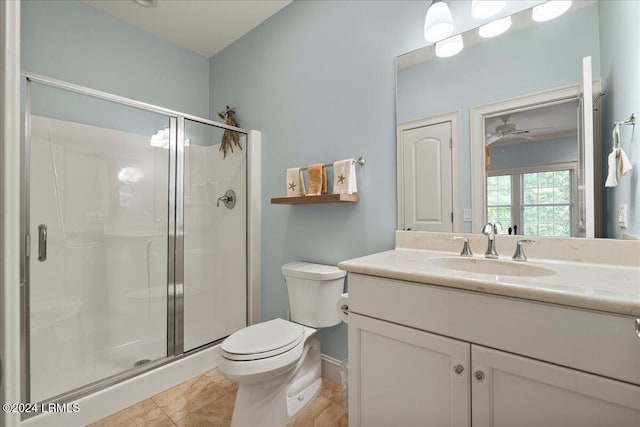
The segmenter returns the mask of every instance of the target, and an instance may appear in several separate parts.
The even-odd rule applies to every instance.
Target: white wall
[[[0,163],[0,243],[0,349],[1,367],[0,402],[18,402],[20,398],[20,369],[19,316],[20,274],[19,270],[20,246],[19,184],[20,180],[20,107],[19,97],[20,41],[20,3],[2,1],[0,5]],[[19,413],[3,412],[0,416],[0,426],[13,426],[19,421]]]

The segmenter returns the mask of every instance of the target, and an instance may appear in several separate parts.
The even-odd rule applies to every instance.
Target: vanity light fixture
[[[424,36],[427,41],[434,42],[441,40],[449,36],[453,31],[453,19],[449,7],[441,0],[434,0],[427,10],[424,27]]]
[[[503,9],[507,1],[501,0],[472,0],[471,5],[471,9],[473,18],[478,19],[485,19],[495,15]]]
[[[509,29],[511,25],[511,17],[507,15],[507,17],[497,20],[485,25],[479,27],[479,35],[484,38],[489,38],[494,37],[503,33]]]
[[[551,20],[558,17],[564,13],[570,8],[572,1],[570,0],[551,0],[547,2],[534,7],[532,11],[532,19],[537,22],[542,22],[546,21]]]
[[[444,58],[453,56],[459,53],[463,49],[464,45],[463,41],[462,34],[459,34],[445,40],[440,41],[435,44],[435,52],[438,57]]]

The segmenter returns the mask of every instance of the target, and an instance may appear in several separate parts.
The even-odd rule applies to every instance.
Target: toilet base
[[[300,413],[303,409],[313,401],[319,392],[321,388],[323,379],[319,378],[298,394],[291,397],[287,397],[287,403],[288,413],[293,414],[289,416],[290,419],[294,417]]]
[[[314,335],[307,339],[303,356],[297,364],[290,370],[280,374],[264,382],[256,383],[246,383],[240,382],[238,390],[231,423],[231,427],[283,427],[304,409],[317,395],[322,385],[320,351],[319,339]]]

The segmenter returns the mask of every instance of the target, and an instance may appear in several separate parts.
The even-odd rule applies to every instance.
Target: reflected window
[[[512,175],[502,175],[500,176],[491,176],[487,178],[487,218],[488,222],[500,222],[505,230],[513,226],[512,213]]]
[[[571,170],[560,170],[537,173],[527,173],[522,175],[523,187],[523,218],[524,234],[529,235],[564,237],[571,237]]]
[[[500,222],[503,226],[502,234],[508,234],[511,227],[512,231],[517,227],[517,234],[536,236],[561,237],[569,237],[574,235],[576,228],[572,188],[575,173],[575,169],[571,167],[555,170],[529,171],[525,169],[502,172],[495,171],[492,175],[487,177],[487,222]]]

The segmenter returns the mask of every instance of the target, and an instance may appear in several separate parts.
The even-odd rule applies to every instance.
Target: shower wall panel
[[[188,351],[227,336],[246,325],[246,304],[247,288],[246,265],[246,214],[247,210],[246,177],[246,134],[237,134],[243,149],[235,147],[233,153],[228,152],[225,158],[219,149],[224,130],[210,125],[185,119],[185,136],[188,143],[185,148],[184,237],[185,258],[184,289],[184,350]],[[229,210],[223,202],[218,200],[229,188],[236,193],[236,206]]]

